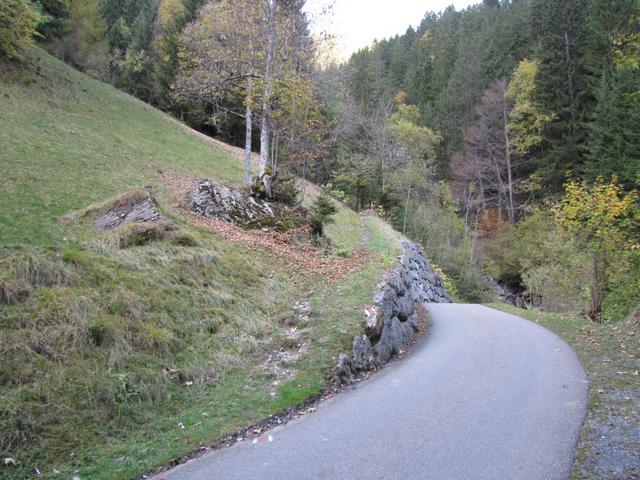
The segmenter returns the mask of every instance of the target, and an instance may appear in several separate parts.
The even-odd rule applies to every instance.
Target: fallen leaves
[[[261,247],[279,260],[274,265],[275,270],[290,271],[294,266],[296,274],[320,274],[326,283],[330,283],[343,276],[359,269],[368,260],[368,255],[365,251],[359,250],[352,251],[345,257],[334,255],[328,255],[310,241],[309,227],[305,226],[282,233],[272,229],[260,229],[250,230],[219,220],[206,219],[196,214],[189,209],[188,202],[188,194],[198,182],[196,178],[182,175],[163,173],[156,176],[173,191],[174,200],[190,224],[209,230],[224,239],[253,250]]]

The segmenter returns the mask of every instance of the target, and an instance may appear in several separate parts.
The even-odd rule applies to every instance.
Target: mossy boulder
[[[206,218],[218,219],[242,226],[267,225],[274,225],[276,221],[276,212],[270,203],[253,197],[240,191],[232,189],[216,182],[209,180],[201,180],[190,194],[190,209]]]

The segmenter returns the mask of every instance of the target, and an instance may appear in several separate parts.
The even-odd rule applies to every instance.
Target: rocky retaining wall
[[[430,263],[422,251],[415,243],[403,242],[405,251],[400,260],[400,265],[393,271],[385,275],[374,296],[374,305],[365,309],[363,325],[365,333],[354,338],[352,356],[341,354],[338,364],[334,370],[335,377],[342,383],[348,383],[358,371],[372,370],[386,363],[395,355],[409,345],[419,328],[419,318],[417,306],[424,303],[450,303],[449,297],[441,277],[433,269]]]

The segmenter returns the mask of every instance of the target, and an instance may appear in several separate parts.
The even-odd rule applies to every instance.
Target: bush
[[[21,59],[23,49],[30,45],[33,37],[36,33],[41,17],[32,4],[27,0],[3,0],[0,3],[0,52],[10,59]]]
[[[177,229],[174,225],[163,221],[158,222],[134,223],[123,225],[114,230],[113,234],[115,242],[119,248],[124,249],[132,247],[141,246],[157,241],[174,240],[173,232]]]
[[[295,177],[287,173],[278,173],[273,180],[272,189],[272,200],[288,205],[295,205],[298,201],[298,194],[299,192]]]
[[[589,302],[588,288],[591,263],[586,255],[578,249],[574,241],[570,238],[563,237],[558,230],[551,212],[537,208],[530,216],[522,220],[515,227],[506,227],[496,232],[485,244],[485,251],[492,260],[492,274],[503,280],[516,280],[521,281],[530,305],[548,311],[579,314],[587,310]]]
[[[314,202],[311,209],[311,223],[310,221],[313,236],[317,239],[323,237],[324,231],[324,225],[334,221],[333,216],[337,213],[337,209],[330,199],[326,197],[318,197]]]

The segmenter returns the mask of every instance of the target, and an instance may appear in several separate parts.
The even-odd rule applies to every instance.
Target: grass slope
[[[0,96],[0,180],[3,188],[0,192],[0,221],[3,226],[1,243],[19,242],[39,245],[60,240],[62,236],[61,226],[55,217],[133,188],[138,188],[152,182],[152,174],[169,169],[186,172],[198,177],[214,177],[227,182],[237,182],[241,178],[241,166],[232,158],[203,142],[199,142],[163,113],[105,84],[92,80],[43,53],[36,53],[33,60],[35,66],[29,71],[8,66],[1,67]]]
[[[316,253],[318,263],[357,266],[327,280],[320,271],[306,271],[265,247],[237,243],[213,230],[192,223],[176,203],[174,192],[160,179],[159,172],[190,178],[211,177],[236,185],[242,181],[242,165],[233,157],[194,135],[160,112],[104,84],[85,77],[42,52],[33,51],[28,68],[0,64],[0,386],[0,456],[15,459],[16,466],[0,467],[0,479],[30,478],[37,467],[45,478],[118,479],[135,478],[240,428],[319,392],[338,351],[347,349],[382,271],[390,268],[400,250],[400,236],[375,217],[362,217],[341,206],[335,223],[327,228],[334,248]],[[81,215],[66,215],[150,184],[166,216],[180,226],[186,242],[162,241],[121,250],[109,235],[97,232]],[[272,352],[299,353],[294,361],[278,363],[288,374],[281,378],[263,364]],[[310,305],[303,315],[291,307],[298,301]],[[304,252],[307,244],[290,247]],[[367,253],[358,258],[356,249]]]

